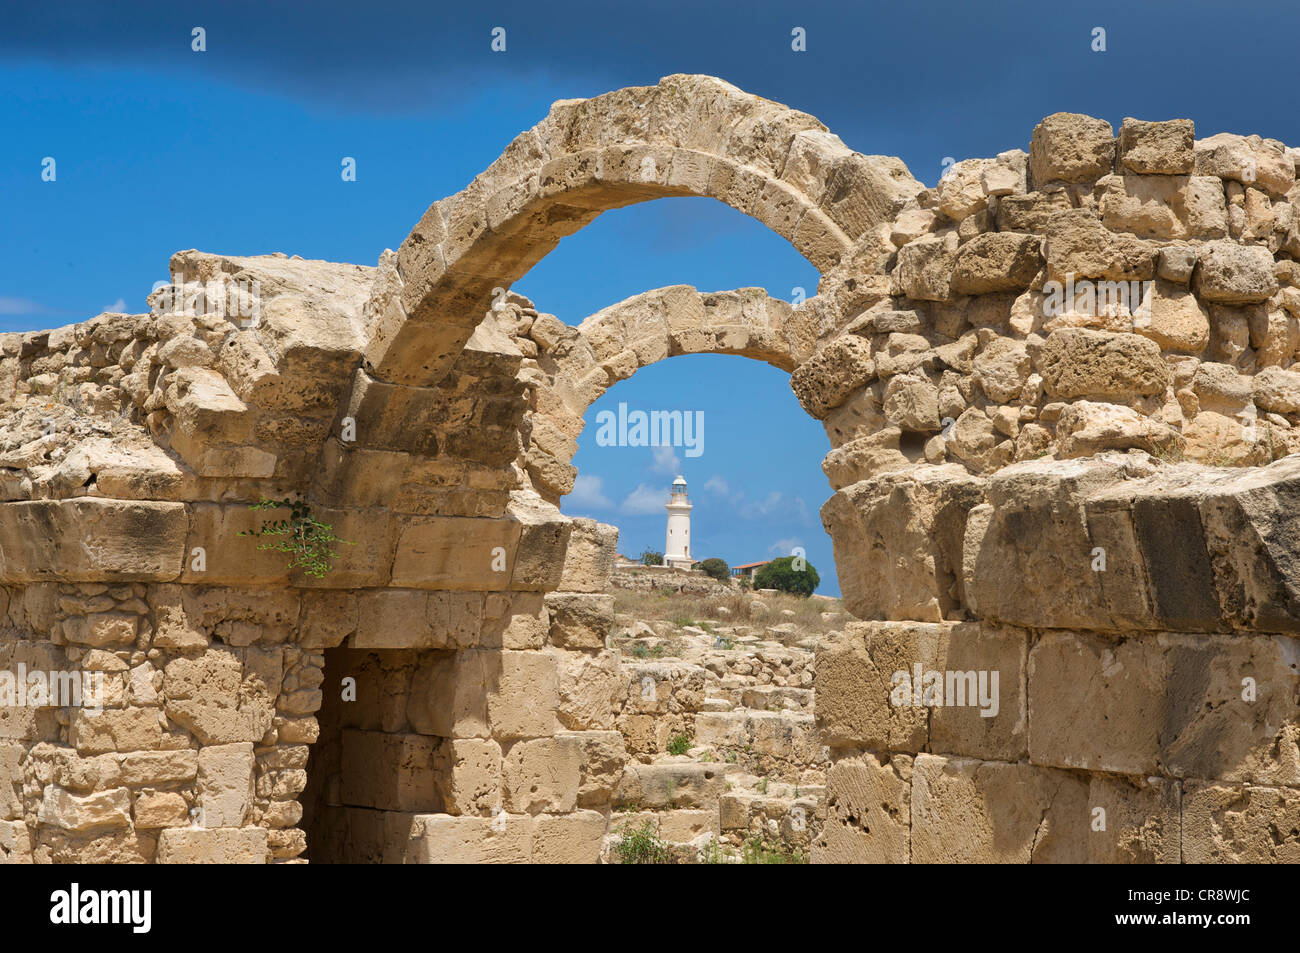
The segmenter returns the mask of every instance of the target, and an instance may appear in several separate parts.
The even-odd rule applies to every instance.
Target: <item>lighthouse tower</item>
[[[689,569],[693,562],[690,549],[690,513],[692,506],[687,495],[687,484],[683,476],[678,475],[670,488],[670,498],[666,505],[667,515],[667,526],[664,562],[666,566]]]

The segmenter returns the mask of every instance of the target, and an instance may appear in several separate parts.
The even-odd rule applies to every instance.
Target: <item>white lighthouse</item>
[[[693,563],[690,547],[690,512],[692,507],[687,494],[687,484],[683,476],[678,475],[671,486],[669,500],[666,505],[667,515],[666,543],[664,553],[664,565],[672,567],[689,569]]]

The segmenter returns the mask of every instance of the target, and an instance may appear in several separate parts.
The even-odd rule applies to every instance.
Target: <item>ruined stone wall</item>
[[[817,719],[835,762],[829,774],[829,822],[814,849],[814,860],[1198,862],[1297,860],[1297,682],[1296,528],[1297,374],[1295,152],[1274,141],[1223,135],[1197,142],[1190,122],[1125,123],[1117,139],[1104,121],[1059,113],[1035,128],[1029,151],[961,163],[898,215],[891,230],[890,295],[876,301],[794,375],[795,392],[836,444],[823,466],[837,492],[823,509],[848,607],[863,620],[818,656]],[[988,718],[974,704],[895,704],[896,674],[920,671],[1000,673],[1000,709]]]
[[[434,204],[377,267],[181,252],[146,315],[105,315],[69,329],[0,337],[0,656],[8,666],[105,674],[103,713],[62,705],[0,707],[0,853],[8,860],[550,860],[597,860],[627,751],[616,721],[624,679],[605,643],[613,608],[605,590],[615,530],[560,513],[587,406],[642,365],[681,353],[737,353],[790,370],[794,393],[832,440],[824,468],[835,492],[823,509],[847,606],[861,621],[817,661],[817,725],[831,753],[827,822],[813,849],[817,860],[1287,860],[1296,854],[1296,506],[1300,376],[1297,372],[1295,154],[1274,141],[1223,135],[1197,141],[1189,122],[1107,124],[1071,114],[1047,118],[1025,151],[961,163],[929,190],[896,159],[855,154],[814,119],[707,77],[671,76],[657,84],[559,104],[462,192]],[[571,326],[508,290],[558,242],[606,210],[662,196],[711,196],[769,225],[823,273],[817,295],[795,308],[754,289],[706,293],[680,286],[646,292]],[[344,540],[334,569],[318,580],[244,536],[265,518],[248,504],[289,496],[301,498]],[[1000,672],[1000,713],[891,705],[891,673],[911,666]],[[214,313],[196,291],[214,281],[258,282],[256,315]],[[1054,280],[1073,289],[1108,281],[1107,302],[1054,302]]]

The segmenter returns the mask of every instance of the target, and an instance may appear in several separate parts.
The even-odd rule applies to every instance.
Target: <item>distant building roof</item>
[[[730,568],[734,569],[745,569],[757,567],[765,565],[772,560],[766,560],[762,561],[735,565]]]

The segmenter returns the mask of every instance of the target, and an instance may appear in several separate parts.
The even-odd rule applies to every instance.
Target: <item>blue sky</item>
[[[55,327],[119,306],[136,311],[178,248],[249,254],[276,252],[366,264],[400,242],[429,203],[462,187],[558,98],[582,97],[680,72],[709,72],[748,90],[814,114],[857,151],[900,155],[920,180],[933,184],[947,156],[958,159],[1026,146],[1034,123],[1053,111],[1080,111],[1107,119],[1192,117],[1201,137],[1221,131],[1253,132],[1300,144],[1300,115],[1294,108],[1294,45],[1300,9],[1284,3],[1100,2],[1056,6],[1039,2],[905,2],[557,3],[115,3],[28,4],[5,11],[0,49],[0,330]],[[818,464],[828,446],[820,426],[801,412],[780,371],[738,358],[696,357],[665,361],[618,385],[588,415],[612,404],[706,410],[706,453],[681,463],[695,497],[695,553],[746,562],[798,541],[823,572],[823,591],[836,592],[829,546],[816,512],[830,492]],[[712,291],[754,284],[787,299],[795,286],[815,288],[817,274],[782,240],[734,211],[706,200],[676,199],[610,212],[564,243],[515,287],[569,323],[641,290],[682,282]],[[666,485],[668,463],[645,450],[599,448],[588,438],[575,461],[586,479],[566,508],[620,524],[624,553],[663,545],[661,515],[641,512],[639,488]],[[807,30],[807,53],[789,50],[794,25]],[[357,182],[341,182],[343,156],[357,158]],[[490,51],[491,30],[506,28],[507,52]],[[207,52],[190,50],[194,26],[206,29]],[[57,181],[41,181],[42,159],[56,160]],[[1095,26],[1106,30],[1106,52],[1089,48]]]

